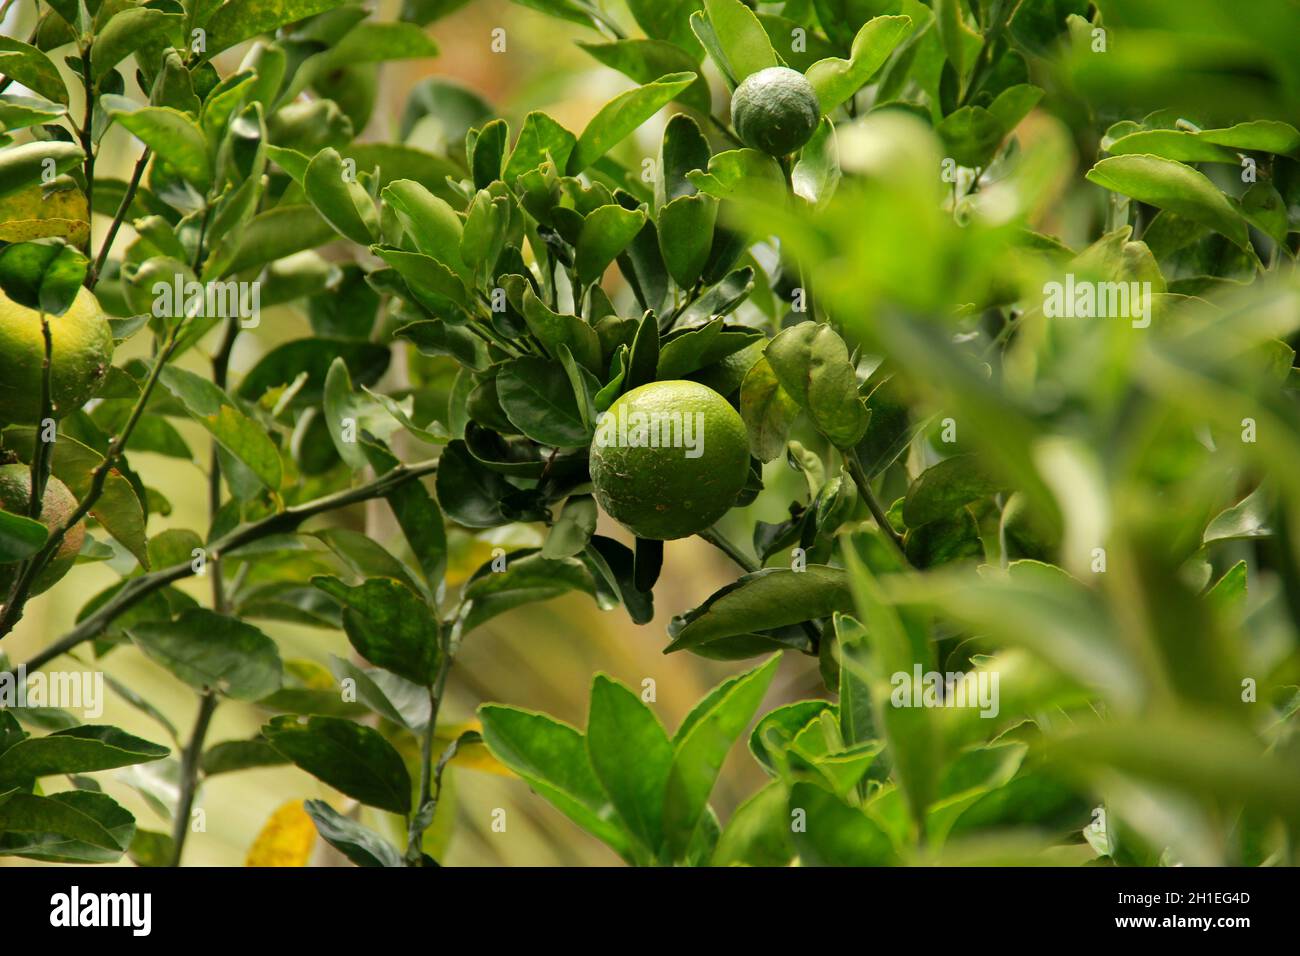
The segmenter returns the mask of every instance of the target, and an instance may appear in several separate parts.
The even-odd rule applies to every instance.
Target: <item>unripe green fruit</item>
[[[785,67],[770,67],[750,75],[738,86],[731,99],[732,123],[741,139],[749,146],[773,156],[785,156],[801,148],[812,136],[820,121],[821,111],[816,92],[803,74]]]
[[[27,465],[14,463],[0,466],[0,510],[27,516],[31,492],[30,470]],[[84,522],[77,522],[64,537],[50,564],[35,580],[30,593],[37,594],[49,589],[69,571],[82,547],[84,536]],[[52,531],[60,526],[74,513],[78,503],[66,485],[51,475],[46,483],[39,521]],[[4,602],[16,576],[18,564],[0,565],[0,606]]]
[[[597,501],[608,515],[641,539],[670,540],[694,534],[711,526],[731,508],[749,478],[748,436],[741,417],[721,395],[696,382],[679,380],[649,383],[622,395],[600,419],[590,450],[590,471]]]
[[[86,289],[80,289],[68,310],[61,316],[48,315],[52,349],[50,382],[54,418],[60,418],[77,410],[96,393],[106,376],[112,359],[113,345],[111,329],[94,295]],[[0,424],[38,425],[41,409],[42,372],[46,350],[39,312],[15,302],[0,292]]]

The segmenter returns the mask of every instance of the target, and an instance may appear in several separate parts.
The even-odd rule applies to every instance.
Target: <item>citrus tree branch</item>
[[[234,529],[210,545],[207,560],[212,561],[271,535],[291,532],[306,520],[318,515],[386,495],[411,481],[432,474],[437,468],[436,460],[398,466],[368,484],[328,495],[288,508],[281,512]],[[66,652],[98,636],[115,618],[153,592],[197,573],[192,563],[186,562],[153,571],[128,580],[120,591],[58,641],[36,655],[25,664],[27,671],[33,671]]]
[[[116,236],[122,225],[132,203],[151,155],[151,149],[146,147],[134,167],[133,173],[98,254],[86,277],[85,284],[87,288],[93,290],[98,281]]]

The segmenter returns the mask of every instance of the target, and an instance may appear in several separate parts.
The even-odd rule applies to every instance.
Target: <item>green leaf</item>
[[[1292,124],[1270,120],[1255,120],[1237,124],[1229,128],[1203,130],[1197,135],[1204,141],[1239,150],[1261,151],[1282,155],[1294,156],[1300,153],[1300,132]]]
[[[542,556],[548,559],[570,557],[580,554],[590,542],[597,524],[598,512],[594,499],[591,495],[574,495],[566,499],[558,518],[550,530],[541,550]]]
[[[706,173],[696,170],[688,173],[688,178],[700,191],[722,199],[751,198],[755,196],[774,195],[776,191],[785,189],[784,178],[776,159],[749,147],[716,153],[710,159]]]
[[[848,610],[852,605],[844,569],[809,564],[804,571],[770,568],[748,574],[711,595],[703,604],[673,619],[668,631],[673,639],[665,653],[696,648],[731,637],[759,632],[829,616],[836,611]]]
[[[702,0],[628,0],[627,6],[637,24],[649,37],[670,42],[688,53],[694,62],[698,62],[702,53],[690,27],[689,16],[702,7]]]
[[[441,664],[442,646],[438,621],[431,609],[414,591],[400,581],[389,578],[370,578],[357,587],[350,587],[335,577],[318,576],[312,578],[312,583],[342,603],[344,629],[352,646],[366,660],[423,687],[432,687]]]
[[[875,731],[871,708],[871,689],[862,676],[870,650],[865,629],[857,619],[847,615],[836,614],[834,618],[834,631],[841,662],[839,684],[839,729],[845,748],[874,739]],[[847,666],[843,663],[846,659],[862,666]]]
[[[718,205],[717,199],[704,193],[677,197],[659,209],[657,227],[661,253],[667,270],[679,287],[684,290],[691,290],[700,278],[712,250]]]
[[[1152,130],[1141,130],[1119,137],[1106,146],[1106,151],[1112,155],[1137,154],[1148,154],[1166,159],[1185,163],[1214,162],[1226,163],[1235,165],[1239,163],[1238,155],[1232,150],[1206,140],[1200,134],[1185,130],[1156,129]]]
[[[819,207],[823,207],[834,193],[841,179],[841,170],[838,153],[838,148],[833,125],[827,118],[823,117],[812,137],[802,149],[792,172],[792,186],[796,195]]]
[[[121,9],[110,17],[107,22],[97,29],[91,49],[91,74],[97,85],[105,74],[124,59],[137,51],[163,43],[171,32],[182,27],[184,18],[180,14],[168,13],[159,9],[140,6]]]
[[[11,832],[0,838],[0,854],[9,853],[44,862],[73,863],[114,863],[132,843],[136,829],[134,817],[107,794],[86,790],[73,790],[50,795],[49,800],[79,813],[99,824],[116,845],[110,848],[56,831],[22,835]],[[0,822],[0,831],[7,829]]]
[[[685,114],[676,114],[669,121],[665,128],[659,151],[658,174],[656,178],[656,206],[661,207],[681,196],[693,195],[697,190],[695,186],[688,178],[688,173],[694,170],[706,170],[711,156],[710,146],[695,120]]]
[[[663,817],[666,850],[670,859],[679,859],[688,848],[707,806],[708,800],[728,751],[753,718],[776,672],[781,656],[777,654],[759,666],[725,682],[706,697],[707,707],[692,713],[686,733],[679,732],[673,744],[672,762],[667,781]]]
[[[207,776],[269,766],[282,766],[289,761],[273,748],[263,739],[259,737],[254,739],[225,741],[212,746],[203,753],[201,764],[203,773]]]
[[[833,794],[815,784],[800,782],[791,787],[788,803],[788,812],[802,811],[805,816],[805,827],[793,831],[793,838],[802,864],[812,866],[851,866],[866,867],[896,865],[900,862],[887,833],[862,810],[847,805]]]
[[[521,302],[523,314],[530,331],[542,344],[551,356],[558,359],[560,346],[567,347],[575,359],[591,372],[599,371],[601,367],[601,350],[599,338],[592,326],[577,316],[554,312],[537,297],[530,284],[525,283]]]
[[[258,480],[271,490],[279,489],[282,478],[282,466],[278,451],[265,429],[243,414],[223,392],[203,377],[170,364],[159,375],[159,382],[181,401],[192,418],[204,427],[223,448],[245,465]]]
[[[602,43],[578,42],[579,46],[601,63],[624,74],[639,83],[649,83],[666,74],[696,71],[698,60],[679,46],[658,39],[634,38]],[[698,75],[678,98],[681,103],[706,115],[711,112],[711,98],[708,86],[703,77]]]
[[[603,106],[581,134],[565,168],[566,175],[577,175],[592,165],[614,146],[690,85],[696,78],[695,73],[672,73],[619,95]]]
[[[460,624],[461,633],[469,633],[495,616],[528,603],[550,600],[571,591],[592,592],[593,588],[590,576],[581,562],[571,558],[549,559],[538,553],[508,558],[504,572],[489,570],[476,575],[466,586],[463,597],[466,602]]]
[[[41,98],[4,94],[0,99],[0,124],[9,132],[57,121],[67,115],[67,107]]]
[[[52,316],[63,315],[77,298],[89,267],[89,260],[78,250],[56,238],[8,245],[0,253],[0,287],[9,298],[29,308],[45,312]]]
[[[170,753],[168,748],[131,735],[113,726],[77,726],[41,737],[28,737],[0,753],[0,790],[15,785],[26,787],[35,779],[56,774],[87,773],[161,759]]]
[[[705,0],[705,8],[714,32],[718,38],[725,58],[723,65],[738,84],[750,75],[766,68],[782,65],[765,30],[753,11],[740,0]]]
[[[590,763],[583,733],[546,715],[502,705],[488,704],[478,708],[484,741],[492,755],[525,780],[532,789],[581,827],[607,844],[625,859],[630,859],[630,836],[613,817],[613,809]]]
[[[1247,226],[1239,211],[1210,180],[1198,171],[1184,164],[1148,155],[1114,156],[1100,161],[1087,174],[1087,179],[1107,189],[1118,192],[1200,223],[1224,235],[1244,250],[1250,248]]]
[[[0,510],[0,564],[16,563],[25,560],[38,552],[47,540],[48,532],[43,524],[27,517]]]
[[[136,558],[145,569],[149,567],[143,508],[131,483],[118,471],[112,470],[105,481],[102,494],[91,511],[96,520]],[[103,459],[98,452],[68,435],[62,433],[53,445],[52,472],[80,501],[88,494],[92,484],[92,474]],[[35,448],[36,432],[30,428],[11,428],[4,431],[5,444],[26,460],[30,460]]]
[[[975,455],[963,454],[946,459],[927,469],[911,483],[904,502],[902,516],[908,528],[916,528],[954,513],[967,504],[1003,489],[1001,482],[991,475]]]
[[[954,111],[937,124],[936,131],[942,140],[945,153],[961,166],[972,168],[985,166],[990,162],[999,145],[1005,137],[1005,132],[999,119],[986,108],[978,106],[965,106]]]
[[[20,855],[32,850],[39,853],[49,847],[52,835],[57,842],[69,841],[100,848],[120,855],[122,849],[116,837],[95,818],[64,800],[24,793],[0,794],[0,855]]]
[[[647,213],[643,208],[628,210],[617,204],[599,206],[584,218],[576,246],[575,262],[579,283],[584,288],[602,277],[605,270],[639,233],[647,218]]]
[[[912,31],[911,18],[904,16],[878,16],[866,22],[854,37],[849,59],[831,57],[816,62],[806,71],[806,77],[817,94],[823,114],[828,114],[855,95],[883,65],[893,51]]]
[[[766,357],[760,357],[751,367],[742,382],[740,397],[740,412],[747,429],[751,454],[763,462],[771,461],[784,454],[790,429],[799,412],[799,404],[782,386]]]
[[[584,422],[568,376],[559,364],[544,359],[526,356],[506,362],[497,378],[497,390],[502,408],[513,424],[524,434],[536,441],[554,447],[586,446],[591,438]]]
[[[325,385],[330,368],[335,360],[341,358],[346,365],[353,383],[360,386],[373,386],[388,368],[390,353],[386,346],[364,341],[316,337],[293,340],[280,344],[265,354],[243,379],[237,390],[238,398],[253,403],[270,390],[294,383],[303,372],[308,376],[291,401],[291,407],[301,408],[320,403],[323,399]]]
[[[326,148],[315,155],[304,172],[302,184],[307,197],[330,225],[343,237],[363,245],[368,245],[376,240],[380,233],[379,215],[370,196],[362,185],[346,172],[341,155],[334,148]]]
[[[296,765],[338,791],[367,805],[398,814],[407,814],[411,808],[411,780],[405,764],[399,753],[378,731],[343,718],[326,716],[312,716],[303,721],[293,714],[275,718],[263,728],[263,734],[273,746]]]
[[[191,687],[201,691],[216,690],[234,699],[259,700],[281,688],[282,665],[276,644],[258,629],[237,619],[200,608],[191,608],[173,620],[142,622],[128,628],[128,635],[149,656]]]
[[[100,98],[103,107],[115,121],[148,146],[183,178],[202,191],[206,191],[212,183],[212,172],[205,135],[195,120],[181,111],[168,107],[141,106],[129,98],[113,94],[106,94]]]
[[[243,41],[265,33],[271,33],[281,27],[340,6],[343,0],[228,0],[216,9],[207,21],[207,43],[204,56],[209,58]]]
[[[513,519],[503,511],[502,499],[517,490],[500,475],[477,462],[467,449],[464,440],[454,440],[447,445],[439,459],[439,465],[435,478],[435,485],[438,501],[444,511],[455,522],[472,528],[491,528],[510,523]]]
[[[684,378],[747,348],[753,344],[764,340],[762,335],[755,330],[726,326],[721,316],[705,324],[669,335],[662,344],[657,370],[658,381]]]
[[[790,838],[790,819],[788,814],[786,789],[780,783],[772,782],[737,807],[718,840],[711,862],[712,866],[727,866],[738,865],[783,867],[789,864],[794,853]]]
[[[416,247],[421,253],[438,261],[466,281],[472,280],[472,272],[461,258],[460,249],[463,238],[463,226],[459,217],[447,202],[437,197],[417,182],[410,180],[396,180],[385,187],[382,194],[384,201],[393,208]]]
[[[591,766],[614,807],[631,833],[636,836],[652,858],[659,851],[663,838],[663,819],[666,789],[674,754],[666,732],[654,714],[631,689],[604,674],[597,674],[592,683],[586,742]]]
[[[0,149],[0,197],[30,187],[43,181],[47,168],[46,159],[54,161],[51,168],[56,176],[67,172],[84,162],[84,154],[79,146],[70,143],[54,140],[32,142]]]
[[[304,250],[317,247],[335,239],[337,234],[312,206],[307,204],[279,205],[256,215],[240,230],[233,230],[224,237],[210,257],[204,275],[221,278],[275,261]]]
[[[65,106],[69,104],[67,89],[56,66],[45,53],[36,47],[12,37],[0,36],[0,73],[13,79],[34,92],[50,100]]]
[[[539,167],[546,161],[551,161],[556,169],[564,169],[578,138],[546,113],[532,110],[526,117],[518,138],[502,173],[502,179],[511,185],[520,176]]]
[[[306,800],[303,807],[315,824],[320,837],[359,867],[402,867],[402,858],[398,850],[372,830],[337,812],[322,800]]]
[[[828,325],[807,321],[783,330],[766,346],[765,355],[783,389],[808,412],[818,429],[839,448],[853,447],[864,433],[870,416],[858,395],[856,374],[844,342]]]
[[[1258,488],[1239,502],[1219,513],[1209,524],[1203,536],[1203,543],[1207,544],[1217,541],[1271,536],[1273,532],[1270,524],[1268,495]]]

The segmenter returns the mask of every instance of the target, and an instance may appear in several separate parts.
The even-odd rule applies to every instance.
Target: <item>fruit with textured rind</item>
[[[52,343],[51,392],[54,418],[61,418],[77,410],[96,393],[106,377],[112,360],[113,342],[111,328],[93,293],[83,287],[63,316],[48,315]],[[39,312],[11,300],[0,291],[0,423],[36,425],[40,417],[42,376],[45,348]]]
[[[26,464],[0,464],[0,510],[23,515],[28,513],[31,492],[30,469]],[[49,589],[63,577],[73,565],[84,541],[84,522],[77,522],[65,536],[49,565],[35,580],[30,593],[37,594]],[[46,484],[39,521],[48,529],[52,530],[61,526],[76,510],[78,502],[66,485],[51,475]],[[0,565],[0,605],[4,602],[17,572],[18,564]]]
[[[821,117],[820,105],[815,91],[803,74],[785,67],[770,67],[750,75],[736,88],[731,101],[732,123],[738,135],[749,146],[778,158],[792,153],[807,143],[817,128]]]
[[[749,478],[749,455],[746,429],[738,413],[719,393],[693,381],[675,380],[646,384],[621,396],[598,421],[590,452],[590,470],[596,499],[608,515],[638,537],[660,540],[681,538],[709,528],[731,508]]]

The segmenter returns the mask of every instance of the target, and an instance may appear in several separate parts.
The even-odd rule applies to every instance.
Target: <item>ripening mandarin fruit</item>
[[[27,516],[31,493],[30,470],[28,465],[15,463],[0,465],[0,510]],[[48,567],[36,578],[30,593],[37,594],[49,589],[69,571],[81,549],[84,538],[84,522],[79,522],[68,531]],[[76,510],[78,502],[66,485],[51,475],[46,484],[39,521],[48,529],[60,527]],[[17,572],[18,564],[0,565],[0,605],[4,602]]]
[[[776,157],[786,156],[804,146],[812,136],[820,121],[821,111],[816,92],[802,73],[786,67],[770,67],[751,74],[736,88],[731,101],[732,124],[740,138],[749,146]]]
[[[600,418],[590,450],[590,471],[597,502],[613,519],[638,537],[660,540],[682,538],[710,527],[729,510],[748,480],[749,466],[748,436],[740,416],[720,394],[694,381],[677,380],[649,383],[622,395]]]
[[[51,392],[54,418],[61,418],[78,409],[98,391],[109,370],[113,349],[111,328],[93,293],[82,287],[67,311],[62,316],[48,315],[52,343]],[[14,302],[0,291],[0,423],[36,425],[40,417],[42,376],[45,348],[39,312]]]

